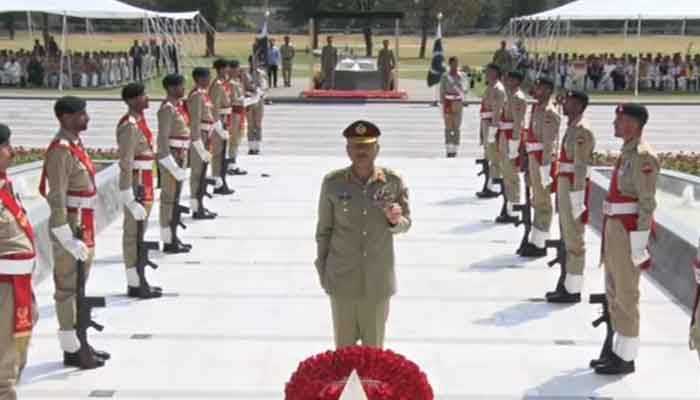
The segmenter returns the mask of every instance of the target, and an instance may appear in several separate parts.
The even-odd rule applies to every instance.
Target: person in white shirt
[[[4,68],[6,84],[13,86],[18,86],[20,81],[22,69],[19,63],[15,58],[12,58],[5,63]]]

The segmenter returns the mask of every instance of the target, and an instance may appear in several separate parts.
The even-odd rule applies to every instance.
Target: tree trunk
[[[426,51],[428,32],[428,10],[426,6],[423,11],[423,14],[421,18],[421,41],[419,53],[419,58],[424,59],[426,55]]]
[[[373,57],[373,51],[372,32],[372,28],[369,26],[363,29],[363,34],[365,42],[366,48],[366,57]],[[367,22],[370,23],[372,22]]]
[[[43,12],[42,17],[42,35],[44,44],[44,48],[46,49],[48,48],[49,36],[49,14]]]
[[[206,33],[206,51],[205,56],[208,57],[214,57],[215,55],[215,32],[210,29],[208,29]]]
[[[318,49],[319,47],[319,42],[320,24],[320,20],[316,20],[315,19],[313,28],[314,28],[313,32],[312,49],[313,50]]]
[[[14,41],[15,37],[15,14],[13,13],[9,13],[6,18],[7,18],[7,22],[6,23],[9,34],[9,39]]]

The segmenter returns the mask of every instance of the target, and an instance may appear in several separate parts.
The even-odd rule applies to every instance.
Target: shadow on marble
[[[484,232],[493,229],[497,226],[490,221],[488,223],[484,220],[479,222],[460,225],[456,226],[445,232],[449,234],[460,235],[467,235]]]
[[[549,398],[570,398],[593,399],[612,399],[597,392],[602,388],[618,381],[622,380],[625,376],[604,376],[596,375],[590,368],[577,368],[577,369],[566,371],[526,391],[522,398],[524,400],[539,400]],[[582,360],[582,363],[587,363],[589,360]]]
[[[491,257],[475,262],[459,270],[459,272],[501,272],[516,269],[523,269],[529,261],[516,255],[496,255]]]
[[[80,372],[79,369],[66,367],[61,361],[51,361],[35,364],[30,364],[23,370],[21,380],[19,386],[32,384],[44,381],[64,381],[72,375]],[[57,359],[59,354],[57,351]]]
[[[521,325],[533,321],[547,318],[553,313],[571,308],[572,305],[562,306],[553,306],[546,303],[522,302],[506,307],[505,309],[494,312],[490,317],[479,319],[474,321],[475,324],[480,325],[503,327],[511,327]]]

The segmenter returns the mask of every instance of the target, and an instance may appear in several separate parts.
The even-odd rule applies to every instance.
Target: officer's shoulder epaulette
[[[129,115],[120,120],[119,127],[120,127],[131,124],[132,125],[136,125],[137,123],[137,121],[135,117],[131,115]]]
[[[324,181],[330,181],[342,178],[347,174],[348,170],[347,168],[344,168],[340,169],[334,170],[326,174],[324,178]]]
[[[389,168],[383,167],[381,167],[381,169],[388,180],[393,178],[401,180],[402,178],[401,174],[394,170]]]
[[[644,158],[653,159],[658,162],[658,156],[648,143],[642,141],[638,146],[638,153],[640,157],[640,158]]]

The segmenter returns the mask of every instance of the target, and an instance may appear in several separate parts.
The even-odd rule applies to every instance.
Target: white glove
[[[487,143],[491,144],[496,142],[497,133],[498,131],[498,127],[496,126],[489,126],[487,129]]]
[[[172,174],[174,178],[178,181],[183,181],[187,178],[187,174],[185,169],[178,166],[175,161],[171,154],[159,160],[159,164],[161,165]]]
[[[519,148],[520,142],[516,140],[509,140],[508,143],[508,158],[511,160],[518,158],[519,154]]]
[[[137,221],[143,221],[146,217],[146,210],[140,203],[135,200],[132,190],[128,188],[128,190],[121,191],[119,195],[121,203],[129,210],[133,217]]]
[[[59,242],[75,259],[83,261],[88,260],[89,250],[87,247],[84,242],[75,238],[68,224],[64,224],[51,230],[54,235]]]
[[[204,163],[209,163],[211,160],[211,155],[204,147],[202,140],[192,141],[192,145]]]
[[[585,191],[578,191],[576,192],[570,192],[570,199],[572,210],[572,212],[574,219],[578,219],[584,212],[586,208],[585,205]]]
[[[224,127],[223,122],[219,120],[215,123],[214,127],[214,131],[218,134],[220,138],[225,140],[228,139],[228,133]]]
[[[551,169],[551,165],[542,165],[544,166],[540,166],[540,176],[542,184],[542,186],[546,188],[548,186],[552,183],[552,179],[550,175]]]
[[[632,261],[635,266],[640,266],[650,258],[647,248],[648,239],[651,231],[631,231],[630,234],[631,255]]]

